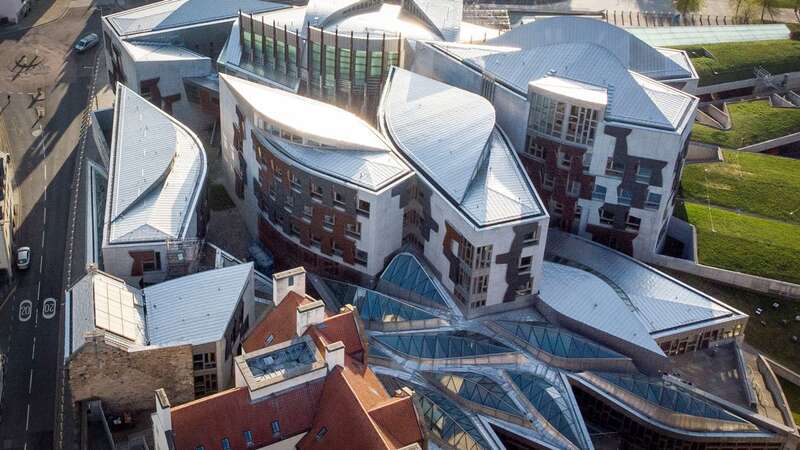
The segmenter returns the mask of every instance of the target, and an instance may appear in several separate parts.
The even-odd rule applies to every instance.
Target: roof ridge
[[[346,370],[354,371],[346,367],[340,367],[333,370],[341,369],[337,372],[341,377],[356,400],[357,403],[373,427],[386,448],[390,448],[391,444],[384,434],[381,428],[369,412],[364,403],[353,387],[345,373]],[[353,359],[346,355],[345,356],[345,366],[348,362],[352,364],[356,363]],[[371,370],[367,365],[364,365],[364,371]]]

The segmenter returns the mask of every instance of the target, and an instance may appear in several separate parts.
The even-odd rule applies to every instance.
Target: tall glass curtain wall
[[[244,16],[241,23],[242,63],[255,73],[290,87],[299,84],[300,90],[309,96],[370,117],[374,115],[384,80],[390,66],[399,64],[400,57],[401,39],[399,35],[359,33],[342,33],[307,27],[306,32],[309,38],[303,37],[298,29],[292,30]],[[310,50],[304,52],[306,45],[310,45]]]

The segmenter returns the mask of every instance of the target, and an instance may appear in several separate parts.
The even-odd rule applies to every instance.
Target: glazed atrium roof
[[[329,309],[337,310],[348,303],[354,305],[363,321],[369,343],[369,363],[389,392],[405,386],[414,391],[414,402],[434,444],[462,449],[502,449],[502,435],[513,434],[545,448],[594,449],[584,417],[578,405],[577,394],[595,396],[610,404],[621,406],[628,413],[672,432],[719,437],[770,436],[771,431],[763,426],[762,418],[740,406],[729,403],[671,376],[657,376],[637,370],[634,358],[623,350],[636,348],[636,343],[612,349],[588,336],[547,321],[544,314],[532,308],[485,315],[477,319],[465,318],[428,270],[424,260],[410,253],[400,253],[391,260],[373,290],[312,275],[309,279]],[[590,243],[578,240],[571,250],[609,263],[609,270],[640,264],[630,259],[616,260],[618,253],[604,248],[603,254]],[[643,289],[674,281],[655,271],[632,269]],[[623,284],[616,289],[625,289],[626,295],[638,295],[634,286]],[[599,273],[604,269],[592,266]]]

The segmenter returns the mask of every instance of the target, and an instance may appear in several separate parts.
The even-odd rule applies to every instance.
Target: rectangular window
[[[288,177],[290,181],[292,188],[296,190],[297,192],[301,192],[302,190],[302,185],[298,178],[296,176],[292,171],[288,171]]]
[[[357,211],[357,212],[369,217],[370,213],[370,203],[366,201],[362,200],[358,200]]]
[[[224,437],[222,440],[222,449],[225,450],[231,450],[231,445],[229,439],[230,438]]]
[[[624,173],[625,169],[625,164],[621,162],[614,161],[614,158],[608,158],[606,168],[606,172],[605,170],[606,175],[617,177],[622,177]]]
[[[607,192],[607,188],[603,186],[599,185],[595,185],[592,194],[592,200],[605,201]]]
[[[213,393],[217,391],[217,375],[213,373],[209,374],[199,375],[194,377],[194,384],[195,398],[199,398],[205,395]]]
[[[652,193],[648,193],[648,194],[645,206],[646,209],[658,209],[660,206],[662,195],[657,193]]]
[[[252,431],[244,431],[243,434],[244,439],[247,446],[247,447],[251,447],[254,446]]]
[[[534,94],[531,99],[531,108],[529,118],[529,126],[534,130],[540,133],[560,138],[562,133],[566,104],[556,101],[544,96]]]
[[[562,215],[563,213],[563,204],[554,201],[553,204],[553,214],[558,215]]]
[[[152,252],[144,257],[142,260],[142,268],[143,272],[161,271],[161,265],[160,252]]]
[[[586,145],[593,145],[597,121],[597,111],[592,109],[571,105],[570,112],[565,138],[568,141]]]
[[[634,230],[639,230],[641,223],[641,219],[634,216],[628,215],[626,222],[626,228]]]
[[[313,216],[313,207],[309,205],[304,205],[303,208],[303,215],[304,219],[311,220]]]
[[[547,172],[544,176],[543,181],[543,187],[548,190],[552,190],[552,189],[554,185],[554,176],[548,173]]]
[[[321,248],[321,239],[317,236],[313,234],[312,234],[310,238],[311,242],[311,245],[317,247],[317,248]]]
[[[568,169],[571,167],[571,158],[567,153],[563,152],[559,152],[559,156],[558,163],[559,167],[563,168]]]
[[[300,230],[299,226],[294,223],[290,223],[290,235],[296,237],[300,237]]]
[[[280,425],[278,420],[272,421],[271,428],[273,436],[279,435],[280,433]]]
[[[592,157],[592,153],[588,151],[586,152],[585,152],[582,158],[582,165],[585,170],[589,170],[591,163]]]
[[[651,177],[653,172],[651,168],[647,167],[643,167],[641,164],[637,168],[636,177],[636,181],[641,183],[650,184]]]
[[[355,262],[361,265],[366,266],[367,266],[368,262],[368,253],[362,250],[356,250],[355,258]]]
[[[342,258],[344,253],[342,248],[338,245],[335,239],[332,243],[332,248],[333,254]]]
[[[540,144],[535,142],[534,139],[531,139],[528,149],[527,153],[531,156],[537,159],[541,160],[545,160],[545,147]]]
[[[324,192],[322,187],[312,182],[310,185],[310,193],[311,197],[316,199],[321,200],[322,197]]]
[[[361,236],[361,223],[357,222],[353,223],[355,224],[349,224],[349,223],[345,225],[345,232],[349,235],[356,238],[360,238]]]
[[[518,270],[519,274],[530,273],[532,264],[532,256],[524,256],[520,258],[518,266]]]
[[[212,369],[216,367],[215,353],[211,352],[207,353],[193,354],[193,370],[198,371],[196,370]]]
[[[327,433],[328,431],[326,427],[324,426],[320,428],[315,437],[316,442],[317,441],[321,441]]]
[[[630,206],[632,202],[633,196],[633,192],[629,190],[623,189],[621,189],[619,194],[618,203],[622,205]]]
[[[291,211],[294,207],[294,198],[292,194],[287,194],[289,195],[286,195],[285,203],[284,205],[287,210]]]
[[[335,225],[335,215],[332,214],[330,215],[325,214],[323,218],[323,225],[328,228],[333,228]]]
[[[526,234],[523,239],[523,245],[536,245],[539,243],[540,233],[540,229],[538,225],[535,225],[532,231]]]
[[[532,280],[529,279],[524,282],[517,288],[516,293],[517,296],[521,296],[528,295],[532,293]]]
[[[484,299],[485,300],[481,300],[470,303],[470,308],[473,309],[479,308],[482,307],[486,305],[486,300]]]
[[[600,208],[599,213],[600,211],[600,223],[606,225],[613,225],[614,221],[614,213],[603,208]]]
[[[479,247],[476,249],[475,268],[486,268],[490,267],[491,263],[492,253],[492,248],[491,244],[486,246]]]
[[[345,206],[345,202],[344,198],[342,194],[336,191],[334,191],[334,199],[333,201],[336,206],[344,207]]]
[[[579,196],[580,192],[581,184],[579,181],[572,180],[568,180],[567,187],[568,185],[567,191],[567,195],[574,197],[575,197]]]
[[[473,279],[472,288],[472,295],[481,294],[485,294],[488,290],[488,275],[481,275]]]

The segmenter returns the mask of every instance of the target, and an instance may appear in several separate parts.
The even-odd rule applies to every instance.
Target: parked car
[[[17,261],[16,262],[18,270],[25,270],[30,267],[31,259],[31,251],[30,247],[21,247],[17,249],[16,256]]]
[[[98,44],[99,38],[97,34],[93,33],[86,35],[79,40],[73,48],[79,53],[83,52],[93,47]]]

